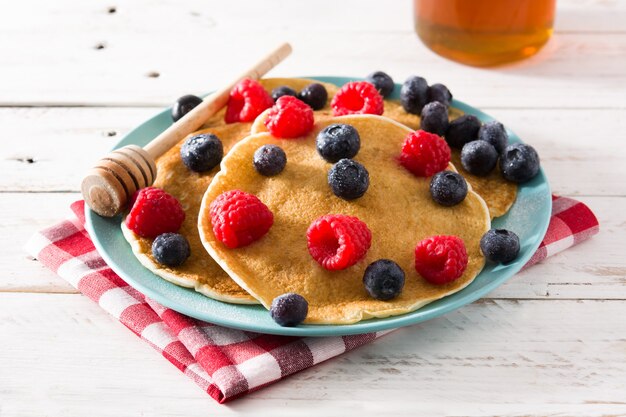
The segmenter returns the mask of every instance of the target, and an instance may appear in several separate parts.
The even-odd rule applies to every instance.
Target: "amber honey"
[[[552,33],[555,4],[556,0],[414,0],[415,21],[416,31],[425,45],[440,55],[465,64],[477,66],[491,66],[519,60],[535,54],[548,40]]]

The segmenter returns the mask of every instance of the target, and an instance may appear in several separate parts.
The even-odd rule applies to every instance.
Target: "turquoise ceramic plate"
[[[544,171],[540,172],[534,179],[520,187],[517,200],[507,214],[493,221],[493,227],[511,229],[519,235],[521,242],[521,251],[517,261],[507,265],[487,265],[472,283],[461,291],[427,305],[416,311],[399,316],[381,319],[372,319],[349,325],[303,325],[293,328],[281,327],[274,323],[263,306],[249,306],[230,304],[213,300],[191,290],[174,285],[156,276],[142,266],[133,255],[120,230],[120,217],[108,219],[86,210],[87,227],[97,249],[110,266],[129,284],[147,296],[168,307],[190,316],[213,323],[234,328],[265,333],[299,336],[333,336],[365,333],[410,325],[431,319],[461,307],[482,297],[506,281],[521,269],[538,247],[547,229],[551,211],[551,198],[549,186]],[[130,144],[144,145],[171,124],[170,109],[166,109],[130,132],[116,147],[120,147]],[[493,118],[466,104],[455,100],[452,105],[466,113],[475,115],[484,123]],[[313,77],[323,81],[340,85],[354,79],[338,77]],[[509,130],[510,141],[517,142],[521,140]],[[393,97],[399,97],[400,86],[396,85]]]

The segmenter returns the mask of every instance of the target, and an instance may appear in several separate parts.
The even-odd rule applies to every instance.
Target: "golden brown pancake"
[[[483,268],[484,260],[479,248],[479,239],[491,227],[488,209],[481,197],[470,189],[465,200],[455,207],[444,207],[434,203],[429,194],[429,178],[416,177],[397,163],[402,144],[410,129],[385,117],[362,115],[319,120],[310,134],[303,138],[287,140],[276,139],[266,132],[253,135],[238,143],[222,161],[221,169],[208,188],[201,206],[198,226],[204,247],[233,279],[268,308],[275,297],[286,292],[297,292],[309,301],[309,312],[305,323],[342,324],[352,323],[372,317],[383,317],[407,313],[467,286]],[[310,256],[307,247],[306,230],[315,219],[325,214],[341,214],[356,216],[367,224],[372,233],[372,244],[364,259],[343,271],[327,271]],[[327,182],[327,172],[331,164],[323,160],[316,151],[315,138],[319,130],[332,123],[349,123],[357,129],[361,138],[361,149],[354,159],[362,163],[370,172],[370,186],[364,196],[354,201],[344,201],[332,193]],[[257,195],[274,213],[274,223],[267,235],[247,246],[231,250],[215,239],[209,215],[209,205],[222,192],[237,189]],[[440,234],[455,235],[464,240],[469,256],[469,264],[462,276],[454,282],[440,286],[431,284],[416,273],[414,266],[414,248],[422,238]],[[368,264],[382,258],[392,259],[402,267],[406,275],[406,283],[400,296],[390,301],[375,300],[368,295],[362,283],[363,273]],[[256,172],[251,162],[256,149],[265,144],[277,144],[287,153],[287,165],[283,172],[274,177],[264,177]]]
[[[194,289],[205,295],[218,300],[234,303],[250,304],[258,302],[229,277],[205,251],[198,235],[197,221],[202,197],[212,179],[219,169],[219,166],[207,173],[197,173],[190,170],[185,166],[180,157],[180,149],[184,140],[156,160],[158,172],[154,186],[162,188],[180,201],[186,214],[185,220],[179,232],[189,240],[191,255],[182,266],[168,267],[160,264],[153,258],[151,250],[152,239],[141,238],[125,227],[122,221],[122,229],[125,237],[130,244],[135,255],[143,265],[157,275],[177,285]],[[240,140],[249,134],[251,123],[241,123],[225,124],[224,119],[225,108],[205,124],[205,128],[192,134],[213,133],[221,139],[225,154]],[[298,91],[314,81],[303,79],[266,79],[259,81],[269,93],[276,86],[286,85]],[[328,84],[324,84],[329,94],[333,94],[338,87]],[[323,111],[329,112],[328,104]]]
[[[384,100],[384,111],[383,115],[407,126],[417,131],[420,127],[420,116],[412,114],[406,112],[398,100]],[[449,106],[449,118],[452,120],[464,114],[462,111]]]
[[[486,176],[477,176],[472,174],[465,170],[461,163],[459,150],[451,148],[451,161],[460,173],[472,187],[474,191],[483,197],[489,209],[491,219],[506,214],[515,201],[517,194],[517,186],[515,183],[505,180],[497,166],[492,172]]]

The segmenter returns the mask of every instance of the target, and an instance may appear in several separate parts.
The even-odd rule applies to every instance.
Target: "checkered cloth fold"
[[[216,400],[222,403],[263,387],[294,373],[363,345],[382,336],[390,331],[343,337],[305,338],[268,335],[225,328],[191,318],[165,307],[146,297],[128,285],[109,268],[97,252],[84,227],[84,202],[78,201],[71,205],[73,215],[68,219],[35,234],[26,245],[27,251],[93,301],[148,343]],[[598,220],[586,205],[568,198],[553,197],[553,210],[549,229],[540,247],[525,267],[529,266],[582,241],[598,232]]]

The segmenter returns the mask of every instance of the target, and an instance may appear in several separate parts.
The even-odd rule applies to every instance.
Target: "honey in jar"
[[[534,55],[547,42],[552,33],[555,4],[556,0],[414,0],[415,22],[417,34],[427,47],[442,56],[466,64],[476,66],[491,66],[519,60]]]

